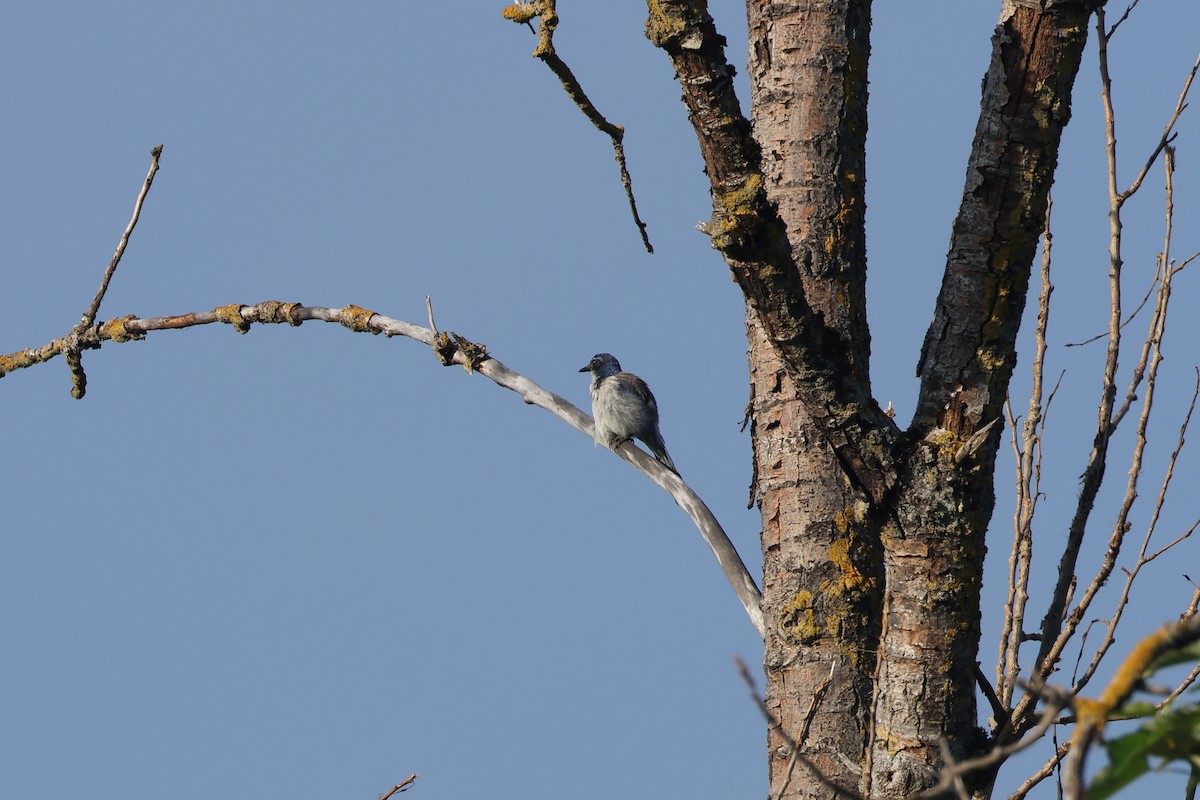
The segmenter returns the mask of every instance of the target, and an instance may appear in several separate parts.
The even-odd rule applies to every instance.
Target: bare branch
[[[1009,412],[1013,446],[1015,452],[1017,501],[1014,513],[1014,537],[1009,559],[1008,592],[1000,641],[1000,652],[996,672],[996,694],[1005,714],[996,716],[997,727],[1007,726],[1009,708],[1019,672],[1019,648],[1023,640],[1025,611],[1028,600],[1029,573],[1032,556],[1032,522],[1040,493],[1041,455],[1041,432],[1044,428],[1043,387],[1050,303],[1054,287],[1050,279],[1053,237],[1051,229],[1052,199],[1048,195],[1046,217],[1042,236],[1041,287],[1034,335],[1035,349],[1032,370],[1032,385],[1027,413],[1022,428],[1022,441],[1017,445],[1016,421]]]
[[[1131,13],[1141,0],[1133,0],[1122,15],[1108,30],[1106,36],[1111,39],[1120,25],[1129,17]]]
[[[820,701],[832,680],[833,673],[832,664],[830,673],[816,691],[806,713],[804,725],[800,736],[794,739],[786,733],[781,722],[766,704],[765,700],[759,693],[745,663],[739,658],[734,659],[741,677],[746,684],[757,707],[768,723],[769,727],[778,733],[787,745],[791,753],[788,769],[790,780],[790,772],[795,763],[799,763],[806,768],[816,781],[839,796],[861,800],[862,796],[857,792],[848,789],[832,781],[822,773],[810,759],[801,752],[802,746],[814,713]]]
[[[113,256],[105,272],[98,290],[81,321],[82,328],[93,324],[114,273],[122,258],[134,229],[139,221],[142,208],[159,167],[163,146],[159,144],[151,150],[151,165],[135,201],[135,205],[130,219],[120,239]]]
[[[1122,330],[1130,324],[1143,309],[1154,294],[1160,279],[1161,259],[1150,284],[1138,305],[1126,317],[1120,326]],[[1107,337],[1107,333],[1100,333],[1078,342],[1069,342],[1062,345],[1068,348],[1084,346]]]
[[[1186,99],[1193,81],[1200,68],[1200,55],[1198,55],[1183,85],[1175,108],[1164,129],[1162,136],[1141,170],[1130,186],[1119,196],[1122,203],[1138,190],[1157,158],[1175,137],[1173,130],[1180,116],[1187,106]],[[1111,87],[1107,79],[1107,67],[1105,67],[1105,89],[1110,95]],[[1097,14],[1102,14],[1102,7]]]
[[[1190,537],[1195,529],[1195,525],[1159,550],[1153,553],[1148,553],[1151,538],[1157,526],[1178,459],[1183,447],[1186,433],[1200,393],[1200,376],[1198,376],[1187,412],[1181,426],[1176,445],[1171,455],[1161,484],[1156,503],[1146,530],[1136,564],[1126,573],[1126,578],[1113,613],[1108,621],[1105,641],[1097,649],[1085,673],[1075,684],[1074,690],[1078,692],[1091,679],[1104,656],[1116,641],[1115,634],[1131,595],[1132,586],[1144,566],[1155,560],[1158,556]],[[1118,525],[1123,523],[1124,515],[1118,517]],[[1135,474],[1131,469],[1131,482],[1135,481]]]
[[[1172,287],[1172,275],[1168,269],[1163,269],[1150,326],[1143,343],[1141,358],[1134,371],[1137,380],[1145,373],[1145,387],[1125,493],[1118,513],[1102,567],[1085,593],[1077,611],[1082,611],[1109,577],[1121,548],[1125,533],[1130,529],[1129,514],[1135,500],[1142,471],[1142,461],[1147,442],[1147,430],[1155,396],[1156,378],[1162,358],[1161,347],[1166,334],[1166,323]],[[1144,538],[1137,562],[1128,575],[1114,612],[1108,622],[1105,640],[1097,650],[1088,668],[1075,685],[1076,693],[1090,680],[1104,655],[1115,641],[1115,631],[1127,602],[1132,584],[1143,566],[1148,563],[1147,554],[1151,537],[1155,529],[1194,408],[1200,387],[1198,382],[1190,405],[1183,421],[1175,449],[1169,460],[1154,510]],[[1161,262],[1169,263],[1173,216],[1173,147],[1165,150],[1164,166],[1166,173],[1166,216]]]
[[[1081,480],[1081,489],[1060,563],[1057,584],[1041,625],[1041,640],[1034,676],[1043,679],[1049,675],[1099,586],[1094,580],[1077,607],[1067,616],[1068,596],[1074,584],[1076,563],[1088,520],[1104,476],[1109,441],[1122,415],[1113,415],[1116,392],[1116,374],[1121,342],[1121,277],[1122,269],[1121,232],[1121,210],[1124,203],[1140,186],[1146,172],[1169,143],[1175,123],[1186,106],[1186,97],[1200,63],[1200,56],[1189,74],[1161,140],[1132,186],[1123,193],[1117,190],[1117,161],[1115,119],[1112,101],[1112,87],[1108,67],[1108,43],[1111,32],[1106,32],[1104,8],[1096,9],[1099,66],[1106,125],[1106,154],[1108,165],[1109,213],[1110,232],[1109,255],[1110,309],[1108,339],[1098,410],[1097,427],[1092,449]],[[1031,706],[1032,698],[1025,696],[1014,715],[1019,727]],[[1143,377],[1136,368],[1129,396]],[[1110,565],[1102,568],[1096,579],[1101,583],[1111,569]],[[1123,532],[1114,532],[1111,542],[1119,546]],[[1160,284],[1158,297],[1169,296]],[[1163,277],[1169,272],[1164,258]]]
[[[1144,558],[1145,563],[1149,563],[1189,538],[1196,530],[1200,525],[1200,519],[1183,533],[1178,536],[1173,540]]]
[[[1200,676],[1200,664],[1197,664],[1180,683],[1176,688],[1171,691],[1156,707],[1160,709],[1164,708],[1170,704],[1192,685]]]
[[[240,333],[247,333],[253,323],[285,323],[296,326],[311,319],[338,324],[359,332],[404,336],[433,347],[444,363],[458,363],[470,372],[477,371],[500,386],[518,393],[526,403],[545,409],[592,439],[592,419],[565,399],[550,392],[486,354],[486,349],[452,333],[450,338],[409,322],[393,319],[353,305],[338,309],[268,301],[249,306],[233,304],[208,311],[172,316],[141,319],[131,315],[88,328],[79,340],[85,348],[98,348],[103,341],[125,342],[143,338],[149,331],[177,329],[220,322],[232,325]],[[670,494],[700,530],[760,636],[765,632],[761,608],[761,593],[731,541],[706,504],[678,476],[628,441],[618,449],[616,454],[642,472]],[[0,375],[49,360],[67,352],[69,336],[40,347],[0,356]]]
[[[150,189],[159,166],[163,145],[159,144],[151,150],[151,164],[147,175],[137,196],[131,218],[119,241],[113,256],[102,278],[100,286],[92,301],[79,322],[67,337],[68,345],[64,352],[73,380],[72,396],[79,400],[85,396],[87,379],[83,368],[81,350],[87,349],[83,342],[82,335],[86,329],[93,325],[100,306],[107,291],[111,280],[122,258],[134,229],[139,221],[142,207]]]
[[[1039,770],[1027,778],[1010,796],[1009,800],[1022,800],[1034,787],[1051,774],[1066,756],[1070,749],[1070,741],[1057,746],[1055,752]]]
[[[405,780],[397,784],[384,794],[380,796],[379,800],[387,800],[396,794],[404,792],[411,788],[417,777],[417,773],[414,773]]]
[[[559,21],[556,11],[556,0],[534,0],[534,2],[513,4],[503,9],[503,15],[512,21],[529,25],[533,17],[538,19],[538,43],[532,55],[542,60],[560,81],[568,96],[596,128],[610,137],[613,144],[615,160],[618,164],[622,182],[633,219],[639,230],[643,245],[648,253],[654,252],[648,237],[647,226],[639,216],[623,147],[624,128],[608,121],[588,98],[581,85],[568,66],[556,53],[553,44],[553,35]]]

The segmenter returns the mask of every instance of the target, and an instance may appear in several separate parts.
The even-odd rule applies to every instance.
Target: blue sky
[[[0,796],[31,798],[86,791],[97,797],[373,797],[417,771],[416,797],[745,797],[765,794],[764,728],[732,663],[761,661],[760,643],[693,527],[664,493],[586,438],[478,376],[440,367],[422,346],[312,323],[236,334],[226,325],[172,332],[86,354],[89,396],[75,402],[62,360],[6,376],[0,387],[6,420],[7,525],[0,541]],[[685,478],[707,500],[757,575],[757,514],[746,509],[751,446],[739,427],[747,395],[742,301],[723,264],[694,225],[710,216],[706,182],[667,59],[643,39],[644,3],[623,2],[562,4],[557,46],[603,112],[623,126],[635,190],[657,252],[646,256],[628,215],[607,139],[590,127],[531,53],[533,36],[499,17],[502,3],[410,4],[247,3],[15,5],[0,32],[0,79],[8,117],[0,176],[0,215],[6,258],[0,352],[40,345],[66,332],[85,308],[123,230],[155,144],[165,144],[162,168],[100,316],[155,316],[272,299],[335,307],[351,303],[422,324],[429,294],[440,326],[484,343],[504,363],[584,407],[588,377],[576,372],[595,351],[610,351],[651,384],[663,413],[663,434]],[[874,391],[909,419],[918,349],[930,316],[962,182],[997,3],[876,4],[868,184]],[[1032,602],[1045,599],[1093,426],[1101,347],[1063,348],[1104,329],[1107,266],[1103,144],[1093,45],[1082,71],[1055,192],[1055,300],[1049,373],[1068,370],[1051,419],[1044,521],[1036,533],[1045,561]],[[1112,46],[1125,185],[1156,141],[1194,58],[1200,6],[1181,2],[1140,5]],[[1191,271],[1180,274],[1144,500],[1153,496],[1200,358]],[[1161,245],[1161,169],[1127,210],[1128,293],[1141,297]],[[1181,611],[1200,563],[1194,543],[1154,567],[1132,621],[1147,630]],[[1195,111],[1180,125],[1176,254],[1195,252],[1200,176]],[[1003,483],[992,536],[981,660],[990,673],[1011,515]],[[1164,542],[1195,520],[1196,457],[1185,452],[1160,534]],[[711,5],[736,65],[745,63],[743,9],[727,1]],[[1112,519],[1109,500],[1097,514],[1097,539]],[[1108,481],[1122,485],[1127,465],[1114,461]],[[1014,397],[1024,408],[1025,356]]]

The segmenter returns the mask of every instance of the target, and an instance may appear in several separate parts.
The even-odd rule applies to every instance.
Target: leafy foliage
[[[1182,761],[1189,769],[1189,789],[1193,791],[1200,782],[1200,704],[1193,703],[1177,707],[1168,706],[1159,711],[1150,703],[1140,703],[1135,706],[1126,706],[1122,712],[1134,712],[1134,716],[1149,717],[1149,721],[1134,731],[1116,738],[1106,744],[1110,764],[1096,775],[1088,791],[1088,797],[1097,800],[1108,798],[1133,781],[1153,769],[1160,769],[1174,761]]]

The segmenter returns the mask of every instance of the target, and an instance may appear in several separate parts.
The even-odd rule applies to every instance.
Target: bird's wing
[[[623,391],[636,397],[650,409],[657,416],[657,405],[654,396],[646,383],[639,377],[630,373],[623,372],[618,376]]]

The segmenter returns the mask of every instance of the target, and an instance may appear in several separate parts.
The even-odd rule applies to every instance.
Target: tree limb
[[[547,410],[591,439],[593,435],[591,418],[565,399],[545,389],[486,354],[486,349],[452,333],[453,341],[442,340],[434,331],[406,321],[393,319],[353,305],[339,309],[268,301],[252,305],[230,305],[203,312],[153,318],[121,317],[89,328],[78,338],[89,349],[98,348],[104,341],[125,342],[141,339],[151,331],[178,329],[220,322],[232,325],[240,334],[248,332],[253,323],[298,325],[311,320],[336,323],[358,332],[404,336],[435,348],[445,364],[455,363],[483,375],[500,386],[519,394],[526,403]],[[761,609],[761,593],[731,541],[706,504],[682,479],[628,441],[616,453],[668,492],[695,523],[760,636],[765,633]],[[70,337],[64,337],[40,347],[0,356],[0,378],[9,372],[49,360],[68,351]]]

